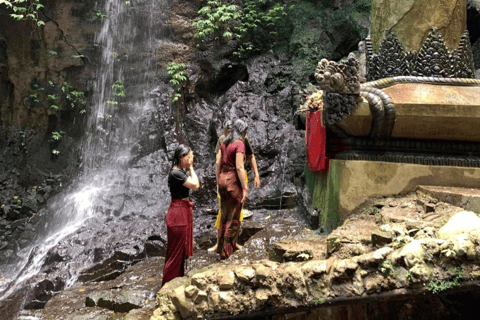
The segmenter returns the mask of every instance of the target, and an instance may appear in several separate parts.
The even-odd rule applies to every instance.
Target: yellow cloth
[[[218,213],[215,225],[216,229],[219,229],[220,225],[221,215],[221,209],[220,196],[217,192],[218,204]],[[242,205],[242,210],[240,214],[240,221],[243,221],[243,207]],[[246,170],[245,172],[245,177],[246,183],[248,186],[248,178]]]

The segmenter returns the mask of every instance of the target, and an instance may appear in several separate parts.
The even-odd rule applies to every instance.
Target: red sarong
[[[166,215],[165,220],[167,227],[167,250],[163,275],[162,286],[167,282],[175,278],[184,276],[184,265],[185,259],[193,255],[193,221],[192,208],[194,203],[186,200],[176,199],[172,199],[169,209]]]
[[[305,138],[306,142],[307,154],[307,162],[308,166],[311,171],[328,171],[328,159],[326,156],[326,127],[322,126],[321,117],[321,112],[322,111],[318,110],[312,113],[309,111],[307,112]]]

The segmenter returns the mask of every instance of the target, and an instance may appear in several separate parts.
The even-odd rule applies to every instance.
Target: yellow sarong
[[[220,225],[221,217],[221,209],[220,196],[217,192],[218,204],[218,213],[215,225],[216,229],[219,229]],[[242,210],[240,214],[240,221],[243,221],[243,204],[242,206]],[[246,183],[248,186],[248,178],[246,170],[245,172],[245,177]]]

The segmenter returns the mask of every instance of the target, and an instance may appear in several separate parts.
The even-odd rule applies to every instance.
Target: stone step
[[[475,188],[453,187],[431,186],[423,185],[417,186],[417,193],[422,193],[427,196],[438,199],[440,201],[444,202],[460,207],[464,208],[465,210],[472,211],[476,213],[480,213],[480,189]]]

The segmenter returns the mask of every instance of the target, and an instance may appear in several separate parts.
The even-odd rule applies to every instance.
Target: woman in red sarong
[[[221,199],[221,214],[220,227],[218,231],[218,244],[216,252],[220,254],[222,259],[227,259],[236,249],[236,245],[240,228],[240,215],[243,203],[248,196],[248,185],[246,184],[244,167],[245,149],[244,140],[247,129],[246,123],[239,119],[234,122],[233,129],[224,140],[220,147],[221,156],[217,158],[217,164],[218,188]]]
[[[168,177],[168,182],[172,199],[169,209],[166,215],[165,220],[167,227],[167,250],[163,275],[162,286],[167,282],[177,277],[184,276],[185,266],[185,259],[193,255],[193,225],[192,210],[194,203],[190,201],[189,196],[190,189],[195,190],[199,189],[199,180],[193,168],[193,153],[191,149],[184,145],[179,145],[176,149],[174,154],[173,165]]]

